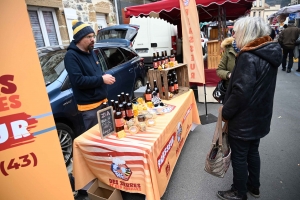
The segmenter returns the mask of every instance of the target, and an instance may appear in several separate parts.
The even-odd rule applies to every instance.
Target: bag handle
[[[212,142],[212,145],[215,146],[218,139],[219,139],[219,145],[221,144],[222,146],[222,110],[223,106],[221,106],[220,108],[219,106],[218,117],[215,130]]]

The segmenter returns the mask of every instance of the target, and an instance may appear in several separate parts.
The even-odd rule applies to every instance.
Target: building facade
[[[105,27],[112,24],[116,24],[116,17],[114,5],[111,1],[107,0],[25,0],[35,41],[36,47],[40,47],[58,45],[65,45],[70,43],[73,38],[72,22],[75,18],[91,25],[97,34],[97,30]]]
[[[260,17],[264,18],[264,12],[266,5],[265,0],[257,0],[253,2],[252,9],[251,8],[250,16],[256,17]]]

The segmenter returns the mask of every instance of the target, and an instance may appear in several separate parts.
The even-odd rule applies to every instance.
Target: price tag
[[[123,129],[122,131],[120,131],[117,133],[117,137],[120,139],[125,137],[126,135],[126,133]]]
[[[98,111],[97,112],[98,121],[101,137],[104,138],[110,135],[111,134],[116,132],[115,129],[114,117],[112,108],[110,105],[109,107],[102,109]]]

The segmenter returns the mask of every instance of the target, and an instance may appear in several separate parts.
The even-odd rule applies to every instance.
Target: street
[[[295,62],[291,73],[285,73],[279,66],[277,81],[274,103],[274,107],[270,133],[265,137],[261,139],[260,147],[261,165],[261,184],[260,191],[262,200],[293,200],[300,199],[300,128],[300,104],[298,103],[300,98],[299,90],[300,82],[300,73],[296,72],[297,66]],[[204,171],[205,157],[210,147],[213,134],[215,127],[215,123],[204,125],[199,125],[194,131],[190,133],[183,148],[174,170],[167,188],[161,200],[217,200],[216,192],[219,190],[227,190],[231,187],[232,181],[232,168],[230,167],[224,178],[218,178],[209,174]],[[135,194],[123,193],[124,200],[140,200],[145,199],[145,195]],[[216,116],[220,104],[214,103],[207,103],[208,112]],[[205,115],[205,105],[202,103],[198,103],[199,115]],[[249,194],[248,194],[248,199],[256,199]],[[76,199],[89,199],[86,197],[82,196]]]

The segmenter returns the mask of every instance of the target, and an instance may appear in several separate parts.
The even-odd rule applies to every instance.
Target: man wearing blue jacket
[[[106,84],[112,84],[115,82],[115,78],[109,74],[104,74],[100,66],[99,61],[96,55],[93,50],[95,39],[95,34],[93,29],[89,25],[84,23],[77,20],[72,21],[73,36],[74,40],[71,42],[67,52],[64,59],[65,67],[68,73],[69,77],[72,87],[74,96],[77,104],[78,110],[82,112],[84,123],[86,130],[92,127],[98,123],[97,116],[96,117],[97,111],[103,108],[103,103],[108,101],[107,98],[107,91]]]

